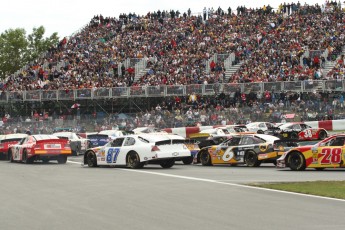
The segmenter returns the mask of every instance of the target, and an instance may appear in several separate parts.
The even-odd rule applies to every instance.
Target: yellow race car
[[[217,145],[208,146],[201,149],[194,157],[194,164],[200,163],[205,166],[209,166],[215,164],[231,164],[229,165],[245,164],[250,167],[257,167],[263,162],[267,162],[276,163],[276,159],[283,155],[286,150],[292,147],[297,147],[297,142],[290,140],[281,140],[277,137],[264,134],[247,134],[245,135],[236,135],[228,136],[225,141]]]

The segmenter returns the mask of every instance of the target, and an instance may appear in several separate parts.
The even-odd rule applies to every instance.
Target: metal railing
[[[186,96],[193,93],[201,95],[216,95],[222,92],[225,94],[230,95],[237,91],[243,93],[247,93],[251,92],[260,93],[267,91],[282,92],[280,91],[301,92],[345,92],[345,80],[307,80],[305,81],[294,81],[272,82],[246,83],[235,83],[215,84],[203,85],[205,84],[187,85],[169,85],[147,86],[120,87],[110,88],[93,88],[69,90],[44,90],[22,91],[3,91],[0,95],[0,102],[31,101],[43,101],[84,100],[97,99],[118,98],[141,97],[157,97]]]

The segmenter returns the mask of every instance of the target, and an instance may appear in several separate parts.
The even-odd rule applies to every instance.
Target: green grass
[[[287,182],[281,183],[249,184],[252,186],[267,188],[272,189],[281,190],[299,193],[315,195],[334,198],[345,199],[345,181],[316,181],[314,182]]]

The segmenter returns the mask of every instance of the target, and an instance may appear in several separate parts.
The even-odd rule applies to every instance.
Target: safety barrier
[[[313,121],[303,122],[306,124],[312,127],[313,128],[323,128],[329,131],[341,131],[345,130],[345,119],[341,119],[343,120],[331,120]],[[214,126],[202,126],[186,127],[170,128],[162,129],[165,131],[169,133],[176,134],[186,138],[186,137],[190,137],[191,134],[195,134],[200,132],[203,130],[210,129],[218,127],[220,127],[220,125],[216,125]]]

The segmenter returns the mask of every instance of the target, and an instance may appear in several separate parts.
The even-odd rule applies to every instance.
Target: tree
[[[20,28],[7,30],[0,35],[0,78],[4,78],[18,70],[22,67],[29,63],[38,59],[40,55],[46,51],[52,46],[57,44],[59,40],[57,33],[53,33],[50,37],[44,38],[45,28],[42,26],[38,28],[33,28],[33,32],[26,37],[26,31]]]

